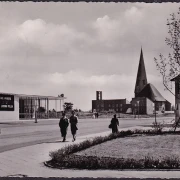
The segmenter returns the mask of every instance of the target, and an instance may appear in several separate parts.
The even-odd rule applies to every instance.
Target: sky
[[[167,55],[171,51],[165,43],[165,39],[168,35],[167,20],[172,12],[177,13],[179,6],[175,3],[162,3],[158,4],[138,3],[88,3],[84,2],[74,3],[51,2],[44,3],[22,2],[0,2],[0,84],[0,92],[39,95],[57,96],[62,93],[67,97],[66,102],[72,102],[75,108],[86,110],[91,110],[92,100],[96,98],[96,90],[102,91],[103,99],[118,99],[125,98],[130,101],[134,96],[134,91],[141,48],[142,46],[147,76],[147,80],[155,86],[167,100],[174,104],[174,97],[163,87],[162,78],[156,68],[154,57],[158,58],[160,53]]]

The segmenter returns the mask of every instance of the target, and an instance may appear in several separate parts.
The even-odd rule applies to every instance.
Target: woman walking
[[[66,116],[66,115],[63,111],[62,116],[62,117],[59,122],[60,132],[61,130],[61,135],[63,138],[63,142],[67,141],[66,140],[67,130],[69,124],[68,119]]]
[[[118,131],[119,122],[117,116],[116,118],[116,114],[115,114],[111,121],[112,134],[113,133],[117,133]]]
[[[73,110],[72,112],[72,116],[70,117],[71,131],[71,132],[73,136],[73,141],[72,139],[73,143],[76,139],[76,131],[78,130],[77,126],[78,120],[77,116],[75,116],[75,112]]]

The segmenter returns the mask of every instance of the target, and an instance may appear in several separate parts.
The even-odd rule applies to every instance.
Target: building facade
[[[129,102],[125,99],[115,99],[103,100],[102,97],[102,91],[97,91],[96,94],[96,100],[92,100],[92,111],[102,112],[105,111],[112,111],[120,113],[125,113],[130,112],[134,114],[152,114],[156,112],[157,113],[163,113],[166,111],[171,111],[171,103],[166,100],[156,88],[153,84],[149,83],[148,84],[147,78],[144,60],[142,48],[141,49],[140,56],[137,74],[135,87],[134,92],[134,99],[133,97],[131,103]],[[180,86],[179,84],[178,86],[176,82],[176,93],[180,92]],[[180,101],[176,99],[176,102],[180,102]],[[179,104],[179,110],[180,108],[180,103]],[[178,91],[177,87],[179,87]]]
[[[174,81],[175,85],[175,115],[176,121],[179,121],[180,117],[180,75],[177,76],[170,80],[173,81]]]
[[[135,97],[137,98],[132,98],[131,104],[132,106],[132,113],[135,114],[153,114],[154,110],[154,103],[149,99],[145,97]]]
[[[46,103],[46,110],[47,114],[46,118],[49,118],[48,114],[49,112],[49,101],[51,100],[56,101],[60,101],[60,104],[62,104],[61,101],[64,102],[65,97],[64,97],[44,96],[34,95],[12,94],[14,93],[0,93],[0,122],[3,121],[16,121],[20,119],[31,119],[35,118],[35,111],[40,107],[41,103],[41,101],[45,101]]]
[[[138,112],[141,114],[151,114],[155,112],[156,111],[160,113],[164,113],[166,111],[170,111],[171,109],[171,103],[167,101],[155,87],[155,86],[147,81],[147,77],[146,73],[144,60],[142,48],[141,49],[140,58],[139,63],[136,81],[134,93],[135,93],[135,97],[132,100],[132,110],[134,107],[134,102],[138,102],[138,101],[143,103],[143,106],[140,107],[140,109],[143,109]],[[152,109],[153,106],[153,111]]]
[[[102,91],[96,91],[96,100],[92,100],[92,111],[95,112],[93,111],[100,112],[111,112],[126,113],[127,109],[132,106],[131,105],[130,102],[129,102],[125,99],[102,99]]]

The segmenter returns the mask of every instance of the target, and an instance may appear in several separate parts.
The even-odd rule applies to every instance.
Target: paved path
[[[72,144],[71,139],[68,139],[68,142],[63,143],[59,140],[48,143],[44,143],[17,149],[0,153],[0,176],[17,176],[40,177],[70,177],[68,178],[77,177],[106,177],[111,178],[115,177],[119,178],[123,177],[140,178],[150,178],[154,177],[158,178],[175,178],[180,177],[180,171],[123,171],[101,170],[97,170],[93,171],[85,170],[62,170],[49,168],[44,166],[43,162],[50,159],[49,152],[63,147],[69,144]],[[95,137],[101,135],[101,136],[106,135],[110,133],[110,131],[89,135],[79,137],[76,143],[82,142],[83,140]],[[140,128],[142,127],[135,127],[132,129]],[[128,127],[123,130],[129,129]]]
[[[4,123],[0,122],[0,127],[1,131],[0,138],[0,153],[2,152],[28,146],[35,145],[39,143],[42,143],[51,142],[59,139],[60,135],[60,133],[58,125],[59,120],[38,120],[38,123],[34,123],[34,121],[26,121],[12,122]],[[78,136],[82,136],[84,135],[97,133],[105,131],[107,131],[110,120],[110,119],[103,118],[105,119],[98,118],[100,119],[80,119],[78,125],[79,128],[78,132]],[[154,120],[154,118],[148,118],[144,119],[119,119],[120,127],[124,128],[143,125],[151,125]],[[171,121],[172,117],[168,118],[157,118],[159,122],[165,119],[166,123],[167,122]],[[71,137],[70,130],[70,128],[67,135],[68,139],[69,138]]]

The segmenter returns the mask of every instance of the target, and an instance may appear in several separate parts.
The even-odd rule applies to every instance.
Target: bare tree
[[[168,56],[169,57],[166,57],[161,54],[160,54],[158,59],[156,58],[154,58],[154,60],[156,64],[156,66],[162,76],[163,80],[163,84],[166,90],[167,90],[172,94],[175,96],[176,96],[172,89],[172,85],[170,80],[180,74],[180,31],[180,15],[179,17],[180,11],[180,7],[179,10],[176,14],[174,13],[170,14],[170,18],[168,20],[167,18],[168,33],[168,37],[165,38],[165,41],[167,45],[169,47],[171,51]],[[179,123],[179,121],[177,122],[175,122],[174,129],[175,130]]]

